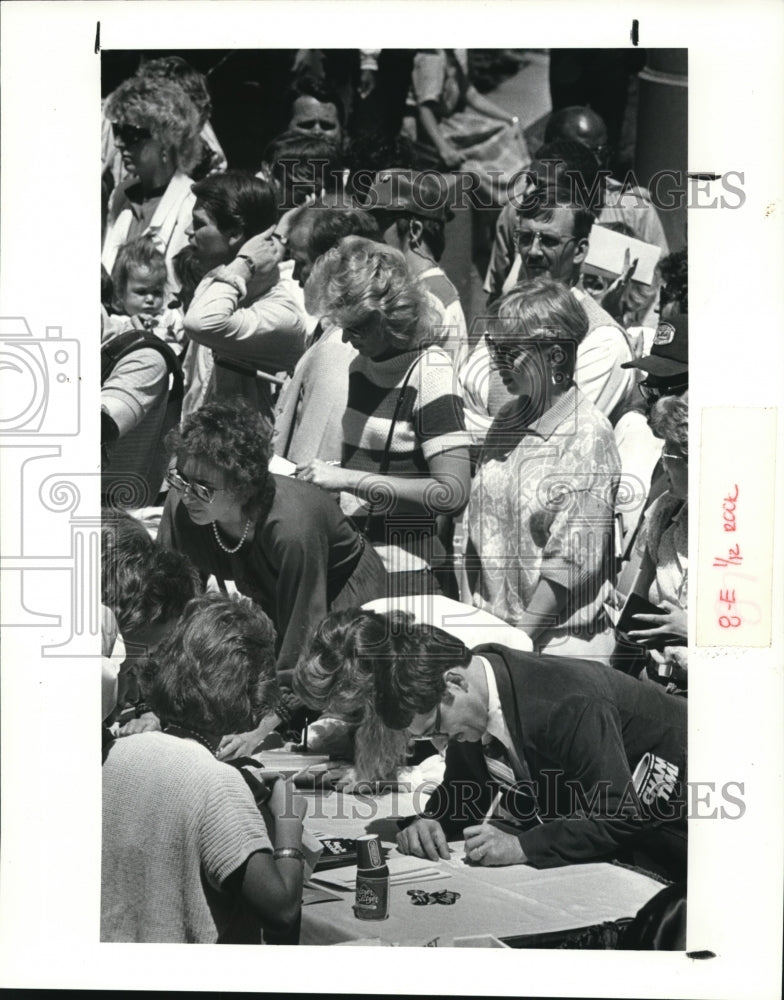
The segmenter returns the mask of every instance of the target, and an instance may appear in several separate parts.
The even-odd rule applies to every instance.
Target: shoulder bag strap
[[[398,394],[393,415],[382,458],[379,468],[379,474],[383,475],[387,474],[390,461],[390,451],[395,428],[399,415],[406,389],[415,368],[423,356],[423,352],[420,351],[408,369]]]

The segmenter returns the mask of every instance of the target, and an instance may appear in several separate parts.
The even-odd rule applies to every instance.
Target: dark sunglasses
[[[151,138],[151,132],[147,129],[127,124],[115,124],[112,124],[113,135],[115,140],[120,140],[124,146],[129,148],[147,139]]]
[[[657,386],[645,381],[638,383],[639,391],[646,400],[653,403],[664,396],[676,395],[684,391],[688,384]]]
[[[511,368],[518,359],[526,352],[524,348],[518,345],[498,343],[489,334],[485,334],[485,341],[496,363],[501,366]]]
[[[460,893],[455,891],[445,890],[433,892],[429,892],[419,889],[411,889],[406,892],[411,898],[412,904],[418,906],[438,904],[445,905],[453,905],[460,897]]]

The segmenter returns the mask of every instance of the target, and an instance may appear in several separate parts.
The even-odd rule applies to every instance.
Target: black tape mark
[[[100,50],[100,20],[96,24],[96,31],[94,49],[94,53],[98,54]]]
[[[708,173],[688,173],[687,176],[691,179],[701,180],[708,181],[713,181],[721,179],[721,174]]]
[[[633,19],[632,24],[631,39],[633,46],[638,46],[639,40],[639,22],[637,19]]]
[[[717,956],[712,951],[706,950],[700,950],[702,951],[687,952],[685,957],[695,960],[702,960],[714,958]]]

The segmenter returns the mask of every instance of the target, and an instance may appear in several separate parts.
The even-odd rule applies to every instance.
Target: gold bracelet
[[[276,860],[287,858],[295,859],[304,864],[305,860],[305,856],[301,849],[294,848],[280,848],[273,851],[273,859]]]

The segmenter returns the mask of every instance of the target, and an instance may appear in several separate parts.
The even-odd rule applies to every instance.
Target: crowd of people
[[[212,122],[208,79],[176,54],[147,59],[104,100],[102,157],[101,414],[103,529],[103,941],[296,941],[305,862],[302,802],[282,779],[267,787],[248,772],[248,760],[260,747],[302,743],[349,759],[358,782],[388,779],[431,754],[444,755],[443,781],[422,812],[400,828],[399,850],[435,860],[448,855],[447,840],[461,835],[473,864],[553,866],[615,858],[680,882],[685,879],[687,639],[688,331],[685,247],[671,254],[661,219],[645,188],[623,186],[610,174],[606,125],[589,106],[560,107],[550,115],[542,148],[529,152],[521,123],[472,86],[465,50],[296,53],[280,97],[287,119],[252,170],[223,153],[221,121]],[[458,210],[482,217],[474,236],[488,234],[485,309],[471,315],[441,263]],[[598,228],[658,256],[653,274],[641,276],[628,251],[614,271],[590,252]],[[652,761],[669,778],[645,785]],[[463,246],[467,266],[483,256]]]

